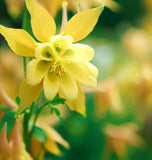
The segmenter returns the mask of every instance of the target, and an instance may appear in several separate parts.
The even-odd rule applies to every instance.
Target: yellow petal
[[[8,44],[13,51],[18,55],[28,57],[33,57],[34,55],[35,50],[36,46],[36,42],[34,40],[25,30],[19,29],[14,29],[5,27],[0,25],[0,32],[5,38],[8,43]]]
[[[72,100],[76,98],[78,94],[78,89],[77,85],[75,81],[71,76],[71,74],[70,76],[67,72],[66,74],[61,76],[60,78],[59,76],[60,86],[60,87],[64,95],[67,99]]]
[[[51,37],[51,38],[50,42],[54,49],[58,54],[62,53],[68,48],[69,48],[73,41],[73,38],[70,36],[65,36],[58,35]]]
[[[41,43],[43,44],[39,44],[35,51],[35,52],[34,56],[39,59],[42,60],[52,61],[56,56],[56,55],[52,48],[51,47],[50,43]]]
[[[69,148],[69,143],[62,138],[61,135],[52,128],[50,126],[46,126],[48,127],[45,127],[46,133],[47,131],[48,136],[50,136],[59,144],[65,147],[65,148]]]
[[[92,31],[97,22],[100,15],[104,8],[104,6],[102,6],[95,8],[86,10],[81,12],[78,14],[77,14],[71,18],[69,22],[68,22],[66,27],[63,33],[63,35],[69,35],[73,37],[74,42],[76,42],[83,39],[84,38]]]
[[[45,76],[43,83],[44,88],[44,92],[45,96],[48,100],[52,100],[56,95],[58,91],[59,87],[59,82],[56,75],[55,75],[50,72]]]
[[[98,70],[95,66],[88,62],[86,63],[80,63],[72,62],[68,64],[68,66],[69,70],[75,79],[76,81],[89,88],[95,87],[97,83],[97,80]]]
[[[41,126],[41,128],[45,130],[47,135],[47,142],[45,144],[45,148],[47,151],[57,155],[60,155],[61,153],[61,151],[60,151],[58,146],[57,143],[67,148],[69,148],[69,144],[63,139],[59,133],[58,133],[52,128],[48,125],[43,124],[39,125]]]
[[[48,134],[47,139],[48,139],[46,143],[45,144],[45,149],[49,152],[56,155],[61,155],[61,152],[58,146],[54,140],[53,140],[51,136],[50,138]]]
[[[75,62],[73,61],[82,62],[87,62],[91,60],[92,60],[92,59],[94,55],[94,51],[90,46],[81,44],[72,44],[70,48],[71,49],[69,49],[64,53],[63,58],[66,60],[71,61]]]
[[[27,7],[31,15],[31,23],[33,31],[34,34],[39,41],[44,42],[48,42],[50,41],[50,37],[54,35],[55,35],[56,31],[56,26],[53,18],[44,8],[40,6],[33,0],[25,0]]]
[[[86,109],[85,100],[85,96],[82,90],[78,84],[78,94],[77,98],[71,101],[67,100],[66,99],[66,103],[72,111],[75,111],[83,115],[84,116],[86,116]],[[65,98],[62,92],[60,91],[59,93],[60,97],[61,97]]]
[[[19,96],[21,100],[21,103],[19,108],[16,114],[17,115],[21,113],[25,108],[30,106],[38,97],[42,89],[42,82],[37,85],[33,86],[32,86],[27,83],[27,79],[25,78],[22,82],[19,89]]]
[[[30,61],[27,67],[27,83],[31,85],[35,85],[39,84],[47,72],[49,68],[50,64],[51,63],[43,60],[34,59],[33,61],[32,59],[31,63]]]

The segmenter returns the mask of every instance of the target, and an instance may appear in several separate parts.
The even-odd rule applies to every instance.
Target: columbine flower
[[[24,3],[24,0],[5,0],[6,6],[7,6],[7,10],[11,17],[14,18],[18,18],[20,15],[22,11]]]
[[[110,110],[111,112],[120,113],[122,112],[122,104],[119,93],[118,92],[116,85],[115,79],[108,79],[104,81],[98,83],[97,86],[91,89],[85,89],[84,91],[87,93],[94,93],[96,108],[96,113],[98,117],[100,117],[104,116],[107,111]]]
[[[126,154],[126,146],[131,145],[129,146],[141,147],[145,144],[144,143],[142,139],[137,133],[139,129],[139,127],[134,123],[128,123],[121,125],[117,125],[107,124],[105,128],[104,127],[104,132],[106,136],[107,143],[106,143],[108,150],[109,154],[113,153],[114,151],[117,154],[120,159],[127,155]]]
[[[25,0],[26,4],[29,11],[31,15],[31,23],[34,35],[42,43],[37,43],[27,32],[21,29],[17,29],[7,28],[0,25],[0,33],[4,36],[8,43],[11,49],[18,55],[28,57],[36,57],[28,64],[27,71],[27,77],[22,83],[20,88],[21,106],[20,110],[30,105],[39,95],[41,91],[43,85],[45,97],[49,100],[53,99],[57,93],[59,93],[69,100],[74,100],[81,101],[81,103],[84,103],[82,90],[80,89],[79,84],[81,84],[87,87],[94,87],[97,81],[96,80],[98,73],[98,69],[89,62],[94,56],[94,50],[90,47],[86,45],[74,43],[86,37],[93,29],[103,9],[103,6],[92,9],[87,10],[80,13],[71,18],[66,27],[62,27],[61,34],[55,36],[56,30],[56,26],[54,20],[50,14],[43,8],[38,5],[34,0]],[[73,106],[72,110],[78,110],[84,114],[84,110],[74,108]],[[80,107],[81,105],[77,106]]]

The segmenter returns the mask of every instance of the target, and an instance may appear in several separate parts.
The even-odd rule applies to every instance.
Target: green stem
[[[27,149],[28,135],[28,124],[29,114],[25,113],[24,115],[23,124],[23,130],[24,128],[23,137],[26,148]]]
[[[26,5],[24,3],[24,12],[23,16],[22,29],[26,30],[27,32],[31,34],[30,20],[30,16],[27,9]],[[26,64],[27,58],[25,57],[23,57],[23,61],[24,71],[24,75],[26,78]]]
[[[28,141],[29,138],[28,133],[28,129],[29,121],[34,111],[35,107],[34,103],[32,103],[32,105],[30,107],[30,112],[29,113],[25,113],[24,115],[23,124],[23,130],[24,128],[23,136],[24,142],[27,150],[29,150],[28,145],[29,147],[29,139]]]
[[[23,57],[23,61],[24,73],[24,77],[26,77],[26,57]]]
[[[44,143],[42,143],[42,144],[35,159],[35,160],[39,160],[39,158],[44,148]]]
[[[28,150],[29,150],[32,137],[34,132],[34,128],[39,115],[42,110],[46,107],[48,107],[46,106],[50,103],[48,102],[46,103],[41,107],[39,108],[33,121],[33,123],[30,134],[29,135],[28,144],[28,148],[27,146]]]

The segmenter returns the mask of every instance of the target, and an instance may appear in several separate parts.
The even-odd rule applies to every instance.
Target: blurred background
[[[75,112],[70,111],[67,107],[61,121],[52,122],[52,124],[57,131],[68,141],[71,147],[67,150],[59,146],[62,152],[62,156],[56,156],[46,152],[45,160],[117,160],[152,160],[152,95],[152,51],[152,0],[117,0],[113,1],[109,0],[104,0],[105,8],[99,19],[98,23],[93,31],[86,39],[81,41],[81,43],[87,44],[95,49],[95,57],[91,62],[99,68],[98,84],[96,88],[90,90],[83,88],[86,93],[86,104],[87,116],[85,117]],[[9,48],[4,38],[0,35],[0,82],[10,97],[14,100],[17,95],[17,90],[24,76],[23,73],[22,57],[17,57]],[[0,24],[14,28],[21,28],[22,26],[24,0],[0,0]],[[61,23],[61,10],[60,3],[53,3],[53,0],[42,0],[37,1],[47,8],[54,17],[59,27]],[[82,9],[93,7],[97,5],[94,1],[90,0],[80,0],[80,5],[82,2]],[[69,8],[68,17],[70,18],[76,11],[74,4],[69,1]],[[51,6],[47,5],[45,5],[51,1]],[[3,104],[3,102],[0,98],[0,103]],[[63,109],[61,105],[59,109]],[[54,5],[53,10],[51,7]]]

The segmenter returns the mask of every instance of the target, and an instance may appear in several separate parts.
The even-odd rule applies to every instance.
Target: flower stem
[[[39,160],[39,158],[44,148],[44,144],[43,142],[39,150],[35,159],[35,160]]]
[[[28,129],[29,121],[34,111],[35,107],[34,101],[30,107],[30,112],[29,113],[25,113],[24,115],[23,124],[24,131],[23,134],[23,138],[26,145],[26,149],[29,150],[29,144],[28,137],[29,139],[28,135],[28,131],[29,127]]]
[[[25,30],[33,36],[33,35],[30,23],[30,16],[27,9],[26,5],[24,3],[24,11],[22,25],[22,29],[24,29]],[[27,58],[25,57],[23,57],[23,61],[24,73],[24,77],[26,77],[26,66]]]
[[[33,121],[33,124],[32,125],[30,135],[29,133],[28,144],[27,149],[29,150],[32,137],[34,132],[34,128],[39,115],[42,110],[46,107],[48,107],[46,106],[50,103],[49,102],[45,103],[42,107],[39,108]]]
[[[24,73],[24,77],[26,77],[26,57],[23,57],[23,61]]]
[[[23,16],[22,29],[27,30],[28,26],[27,28],[27,11],[28,13],[25,3],[24,5],[24,12]],[[23,57],[23,61],[24,73],[24,77],[26,77],[26,57]]]

